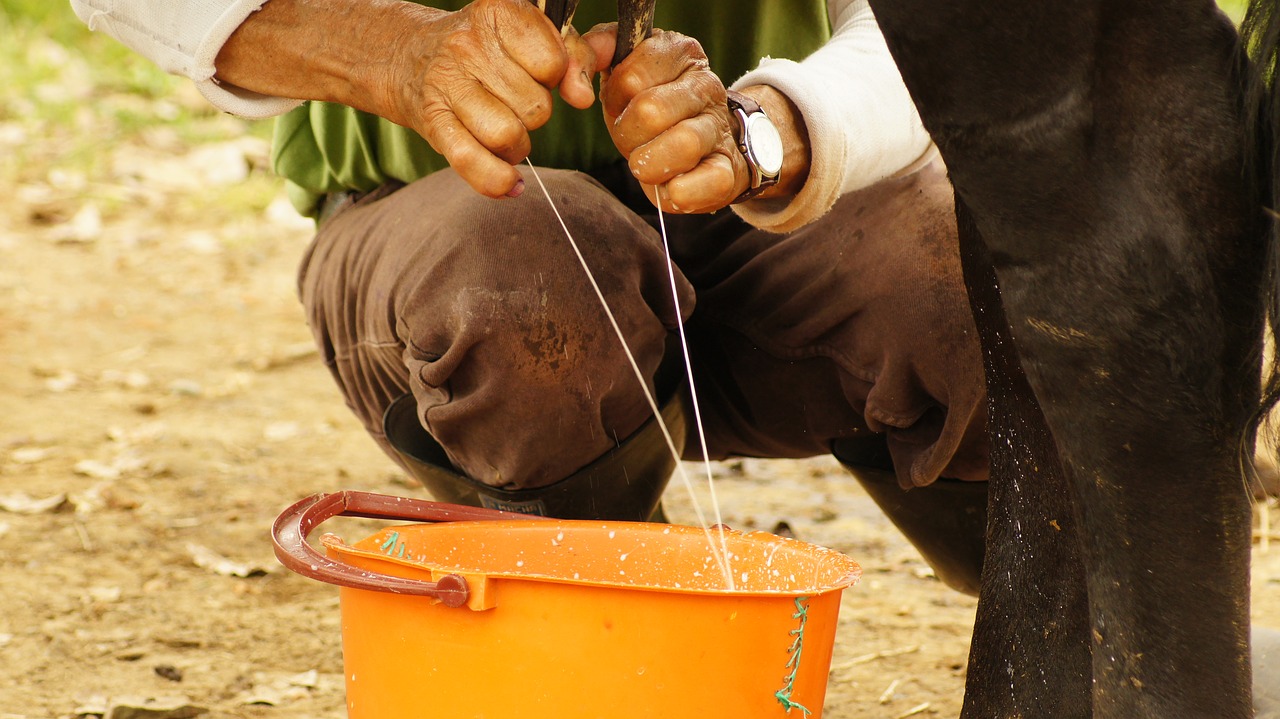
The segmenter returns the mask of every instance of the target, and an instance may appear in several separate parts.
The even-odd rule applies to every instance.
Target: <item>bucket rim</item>
[[[844,590],[858,583],[863,571],[858,562],[837,550],[801,540],[780,536],[761,530],[746,532],[726,528],[726,536],[737,542],[762,542],[812,555],[815,563],[830,563],[838,565],[828,571],[826,580],[792,588],[761,588],[749,589],[708,586],[684,587],[672,583],[638,582],[596,577],[584,578],[520,569],[482,569],[419,557],[403,556],[357,545],[383,546],[387,538],[408,530],[412,532],[454,532],[508,530],[523,533],[535,532],[540,533],[577,529],[692,535],[705,536],[705,530],[693,526],[639,522],[553,519],[534,523],[520,520],[461,521],[444,524],[414,523],[388,526],[354,544],[349,544],[336,534],[325,534],[320,541],[329,552],[368,560],[435,576],[451,574],[477,579],[545,583],[648,592],[724,597],[760,597],[789,598],[821,595]]]

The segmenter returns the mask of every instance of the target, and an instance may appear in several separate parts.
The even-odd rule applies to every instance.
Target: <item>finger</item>
[[[628,155],[628,163],[633,175],[642,183],[657,185],[667,183],[675,177],[693,170],[709,155],[718,150],[735,149],[715,118],[704,114],[681,122],[642,146],[638,147]]]
[[[617,23],[603,23],[593,26],[581,39],[592,47],[594,51],[596,64],[592,70],[596,73],[601,73],[607,71],[616,47]]]
[[[481,194],[493,198],[503,197],[513,192],[521,181],[521,177],[514,167],[486,150],[450,111],[442,110],[434,117],[428,118],[429,130],[419,132],[429,143],[471,187]]]
[[[558,28],[534,5],[524,0],[512,2],[503,2],[495,12],[495,24],[492,28],[505,54],[521,67],[537,82],[547,88],[557,87],[563,77],[568,60],[568,55]]]
[[[518,61],[507,54],[510,49],[546,42],[558,58],[564,52],[560,37],[551,24],[532,4],[522,1],[513,7],[508,0],[478,0],[470,7],[466,31],[453,33],[442,52],[447,61],[437,63],[422,79],[437,89],[455,110],[467,100],[473,99],[472,86],[477,83],[510,108],[526,128],[538,128],[549,119],[552,108],[551,92]]]
[[[466,90],[454,92],[450,98],[450,107],[463,128],[486,150],[509,164],[519,163],[527,156],[531,148],[531,142],[526,127],[508,105],[492,95],[487,89],[471,83]]]
[[[686,73],[692,71],[704,71],[711,74],[705,53],[696,40],[674,32],[656,31],[654,35],[640,45],[621,63],[612,69],[607,86],[602,88],[601,99],[605,106],[605,111],[612,116],[620,115],[633,98],[650,88],[672,82]]]
[[[634,98],[614,121],[610,130],[616,145],[627,155],[636,148],[650,142],[680,123],[707,114],[710,106],[718,107],[723,101],[724,90],[718,79],[708,73],[694,72],[682,76],[674,82],[650,88]],[[722,97],[720,103],[714,102],[718,95]]]
[[[706,157],[693,170],[678,176],[661,186],[673,211],[684,213],[700,213],[713,212],[727,206],[745,190],[747,183],[736,173],[732,156],[716,153]]]
[[[526,129],[533,130],[542,126],[550,119],[553,107],[551,91],[521,71],[500,73],[482,71],[474,77],[486,91],[509,109]]]
[[[561,97],[571,106],[580,109],[587,109],[595,101],[595,93],[592,81],[597,62],[594,47],[581,37],[570,27],[565,40],[568,53],[568,62],[564,77],[559,87]]]

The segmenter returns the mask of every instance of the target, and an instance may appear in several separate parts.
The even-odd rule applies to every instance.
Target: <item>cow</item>
[[[984,354],[992,466],[978,603],[962,717],[1244,718],[1252,716],[1249,624],[1250,497],[1245,476],[1259,424],[1280,391],[1273,359],[1263,372],[1264,338],[1276,311],[1276,95],[1272,90],[1280,16],[1273,0],[1253,0],[1241,34],[1211,0],[1083,0],[1071,3],[1026,0],[870,0],[877,19],[925,124],[946,163],[954,189],[963,271]]]

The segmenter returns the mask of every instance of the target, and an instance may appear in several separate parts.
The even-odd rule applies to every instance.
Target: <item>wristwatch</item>
[[[776,128],[757,102],[743,94],[730,90],[727,93],[727,103],[734,126],[734,139],[743,155],[751,174],[750,184],[747,190],[734,200],[735,204],[751,199],[764,190],[778,182],[783,162],[784,151],[781,137]]]

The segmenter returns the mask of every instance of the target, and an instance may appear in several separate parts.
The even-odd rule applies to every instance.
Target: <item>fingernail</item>
[[[516,184],[506,195],[506,197],[513,198],[519,197],[523,192],[525,188],[525,184],[523,179],[519,179]]]

